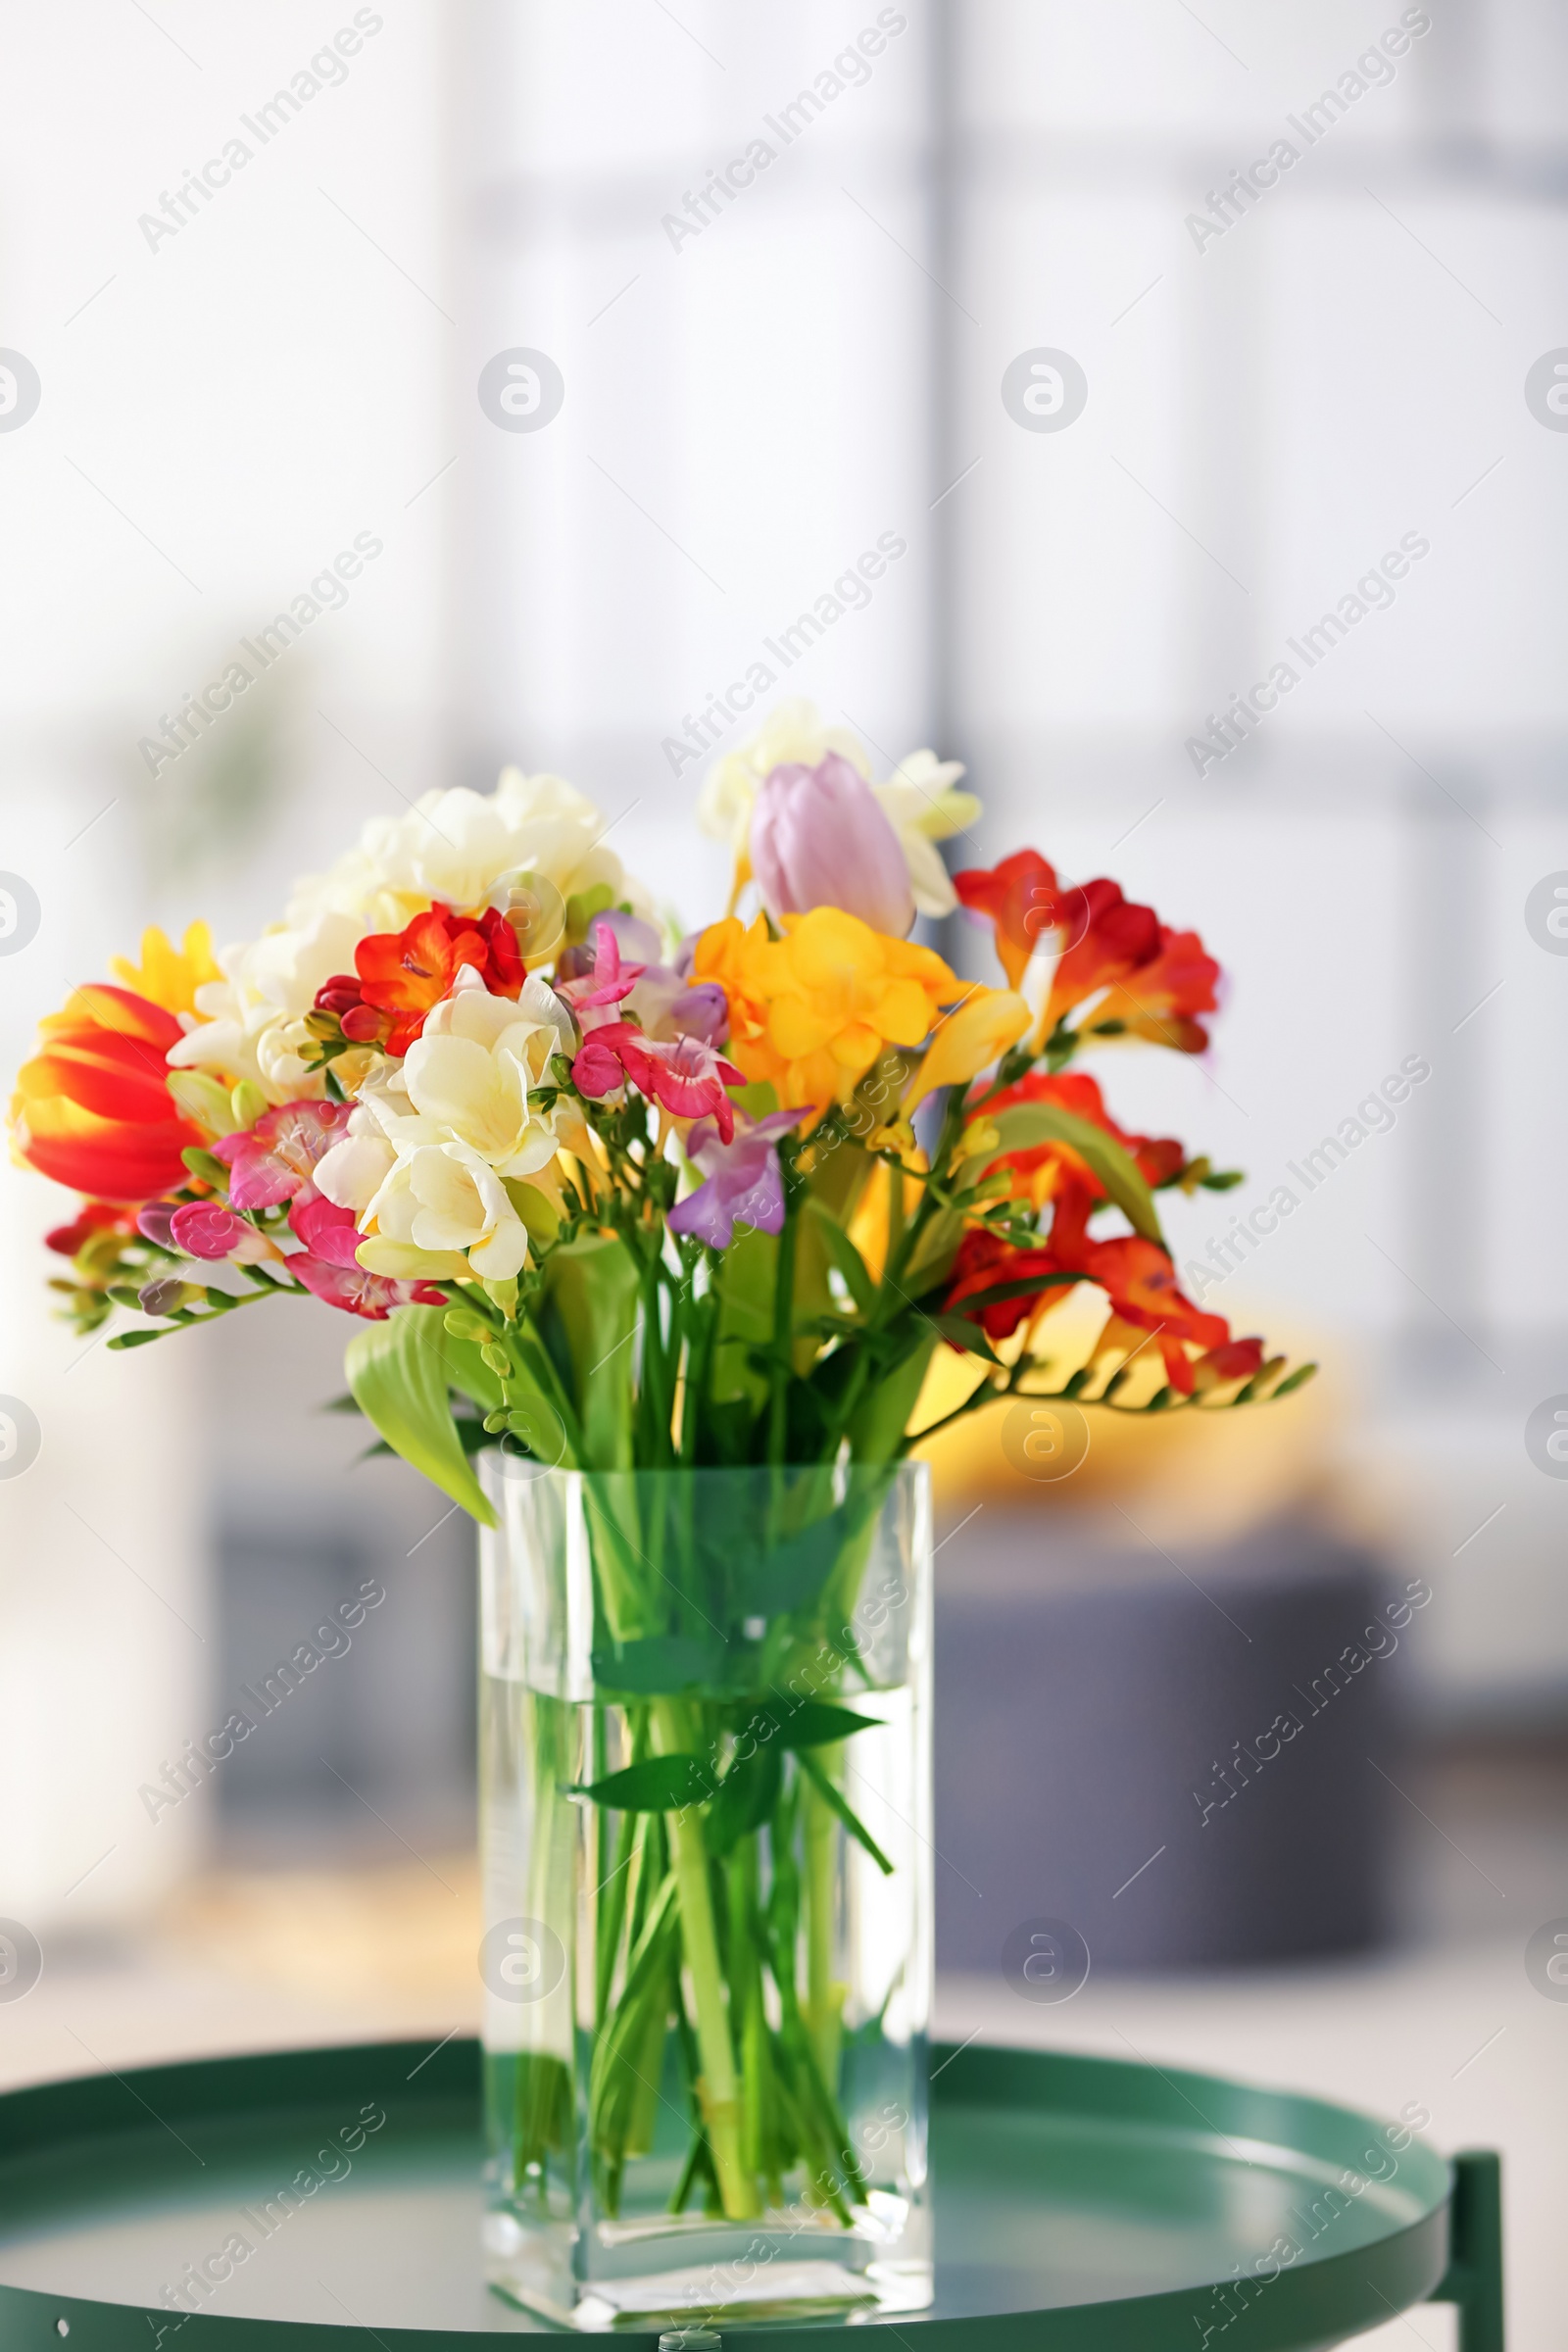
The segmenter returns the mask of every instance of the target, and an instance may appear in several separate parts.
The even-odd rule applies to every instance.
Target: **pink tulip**
[[[902,939],[911,929],[915,911],[906,857],[896,831],[863,779],[845,758],[829,751],[813,769],[795,762],[773,768],[758,793],[751,825],[749,857],[766,907],[775,916],[829,905],[855,915],[878,932]]]

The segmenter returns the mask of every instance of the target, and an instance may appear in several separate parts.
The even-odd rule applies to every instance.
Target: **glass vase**
[[[932,1961],[930,1805],[930,1499],[923,1464],[570,1473],[490,1453],[483,1458],[499,1528],[481,1536],[481,1815],[488,2280],[528,2311],[582,2329],[744,2314],[794,2319],[923,2307],[931,2300],[926,2085]]]

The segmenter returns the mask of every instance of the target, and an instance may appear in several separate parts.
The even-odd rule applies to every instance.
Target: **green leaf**
[[[894,1875],[895,1867],[851,1807],[839,1788],[807,1752],[799,1756],[800,1767],[851,1836],[855,1838],[885,1875]]]
[[[635,1349],[632,1344],[637,1322],[641,1275],[635,1258],[618,1236],[591,1231],[552,1250],[545,1263],[545,1293],[559,1317],[570,1361],[576,1415],[582,1438],[582,1467],[605,1471],[631,1467]]]
[[[914,1413],[939,1335],[931,1318],[922,1315],[915,1324],[917,1336],[906,1356],[883,1372],[852,1418],[847,1433],[852,1457],[857,1463],[883,1464],[900,1458],[904,1438]]]
[[[189,1147],[182,1150],[180,1156],[188,1171],[193,1175],[213,1185],[226,1200],[230,1175],[227,1165],[202,1147]]]
[[[504,1188],[536,1252],[546,1250],[555,1240],[561,1225],[561,1216],[554,1204],[538,1187],[523,1179],[503,1179]]]
[[[810,1194],[843,1228],[849,1223],[864,1191],[879,1165],[841,1125],[842,1113],[832,1121],[823,1123],[809,1146],[812,1163],[808,1180]]]
[[[605,1689],[650,1695],[671,1694],[700,1685],[716,1683],[722,1675],[725,1653],[722,1642],[675,1635],[634,1640],[610,1649],[595,1648],[591,1660],[594,1682]]]
[[[750,1418],[767,1402],[768,1383],[752,1365],[751,1350],[771,1342],[778,1249],[778,1237],[741,1226],[718,1263],[714,1288],[718,1301],[710,1395],[714,1405],[743,1401]]]
[[[1280,1381],[1273,1391],[1269,1401],[1276,1400],[1304,1385],[1315,1376],[1319,1368],[1316,1362],[1309,1362],[1298,1367]]]
[[[929,1319],[944,1338],[965,1351],[976,1355],[993,1364],[1001,1363],[983,1328],[961,1311],[934,1314]]]
[[[864,1729],[877,1728],[876,1720],[832,1703],[810,1700],[797,1702],[780,1693],[745,1719],[748,1727],[763,1715],[772,1722],[777,1744],[784,1749],[795,1751],[847,1740]]]
[[[837,1230],[830,1218],[803,1215],[795,1225],[789,1353],[790,1369],[799,1380],[808,1377],[821,1349],[822,1341],[812,1325],[837,1305],[829,1279],[833,1234]]]
[[[815,1597],[835,1566],[850,1531],[843,1507],[810,1524],[766,1553],[755,1552],[756,1528],[725,1528],[722,1537],[730,1559],[740,1563],[736,1586],[740,1613],[768,1616],[801,1608]],[[760,1505],[762,1499],[760,1486],[755,1496]]]
[[[1037,1295],[1045,1289],[1082,1283],[1091,1278],[1079,1271],[1065,1271],[1023,1277],[990,1286],[982,1291],[965,1295],[956,1311],[967,1318],[972,1318],[976,1311],[1009,1299]]]
[[[665,1813],[704,1802],[715,1794],[715,1782],[697,1756],[686,1752],[652,1756],[592,1784],[568,1784],[568,1793],[582,1794],[597,1804],[616,1811]]]
[[[1163,1236],[1150,1188],[1125,1149],[1101,1127],[1049,1102],[1016,1104],[989,1116],[989,1123],[999,1131],[1000,1143],[986,1155],[988,1164],[1001,1154],[1052,1142],[1064,1143],[1076,1152],[1140,1235],[1163,1246]]]
[[[473,1474],[455,1428],[448,1395],[451,1352],[462,1346],[443,1332],[444,1306],[407,1305],[394,1309],[384,1322],[369,1323],[348,1344],[344,1368],[358,1405],[392,1448],[483,1525],[495,1526],[494,1514]]]
[[[779,1792],[782,1767],[782,1750],[775,1743],[758,1749],[729,1769],[705,1819],[705,1836],[710,1853],[715,1859],[721,1859],[741,1838],[754,1832],[771,1813]]]
[[[858,1249],[847,1232],[820,1200],[808,1199],[806,1214],[821,1233],[837,1270],[842,1274],[857,1305],[862,1315],[870,1315],[876,1302],[876,1287]]]
[[[448,1386],[457,1390],[476,1406],[482,1414],[501,1409],[504,1400],[500,1377],[484,1362],[479,1341],[454,1336],[446,1326],[444,1309],[421,1310],[440,1318],[435,1327],[438,1334],[442,1365]]]
[[[770,1081],[760,1080],[728,1090],[730,1098],[752,1120],[757,1121],[775,1113],[780,1107],[775,1088]]]

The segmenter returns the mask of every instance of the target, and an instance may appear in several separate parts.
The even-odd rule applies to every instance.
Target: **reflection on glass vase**
[[[930,1501],[923,1464],[599,1473],[551,1471],[488,1454],[486,1479],[500,1526],[481,1537],[481,1774],[489,2280],[529,2311],[583,2329],[731,2314],[785,2318],[923,2307],[930,2301],[926,2075],[932,1958],[930,1857]]]

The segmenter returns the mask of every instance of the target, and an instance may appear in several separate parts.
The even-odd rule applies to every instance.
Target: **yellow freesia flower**
[[[837,907],[821,906],[782,917],[782,938],[772,940],[764,917],[748,928],[733,916],[710,927],[697,942],[693,977],[724,986],[732,1027],[726,1053],[751,1081],[769,1080],[786,1107],[843,1102],[887,1046],[917,1049],[939,1019],[941,1005],[961,994],[962,985],[942,958],[929,950],[880,933]]]
[[[140,966],[122,957],[111,957],[109,967],[115,981],[173,1014],[196,1012],[196,989],[222,976],[214,956],[209,925],[197,920],[188,926],[177,951],[159,927],[150,927],[142,934]]]
[[[934,1032],[913,1087],[904,1102],[906,1116],[937,1087],[966,1084],[1023,1035],[1033,1017],[1024,997],[1012,991],[975,987]]]

